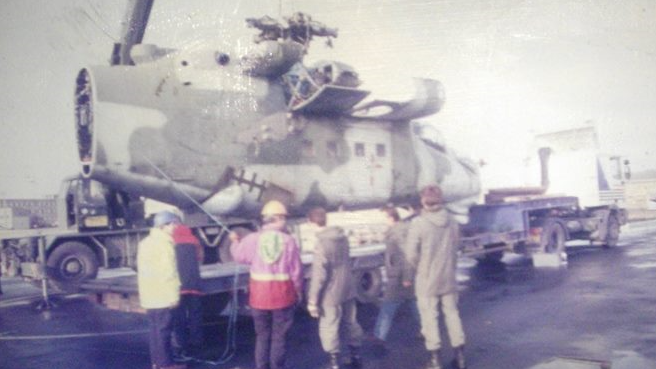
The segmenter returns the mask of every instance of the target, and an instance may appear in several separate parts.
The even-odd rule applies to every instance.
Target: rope
[[[205,214],[218,225],[223,229],[228,232],[231,230],[226,226],[213,215],[205,210],[199,202],[197,201],[186,192],[178,187],[177,183],[172,180],[167,174],[158,167],[146,156],[142,155],[143,158],[161,175],[180,193],[188,199]]]
[[[233,359],[237,350],[237,341],[236,341],[238,330],[237,322],[238,314],[238,297],[237,293],[238,279],[239,275],[237,266],[235,266],[235,271],[233,281],[233,292],[230,311],[228,319],[228,323],[226,331],[227,333],[227,340],[225,348],[221,356],[216,360],[206,360],[184,355],[180,355],[180,361],[187,362],[193,362],[207,365],[216,366],[222,365],[227,363]]]
[[[187,361],[192,361],[215,366],[224,364],[230,361],[236,354],[238,306],[238,293],[239,267],[235,263],[233,276],[232,295],[231,306],[228,318],[228,324],[226,330],[226,335],[227,339],[225,348],[220,358],[215,361],[203,360],[186,356],[181,357]],[[145,160],[179,192],[186,197],[207,216],[224,230],[229,233],[230,229],[220,221],[216,217],[205,210],[200,203],[183,190],[162,170],[158,167],[146,156],[142,155]]]
[[[180,361],[189,362],[193,362],[207,365],[216,366],[222,365],[227,363],[233,359],[237,350],[237,341],[236,341],[238,330],[237,322],[238,314],[238,297],[237,293],[238,279],[238,268],[236,265],[233,281],[233,292],[230,311],[228,319],[228,323],[226,331],[227,333],[227,340],[225,348],[221,356],[216,360],[205,360],[189,356],[180,355]]]

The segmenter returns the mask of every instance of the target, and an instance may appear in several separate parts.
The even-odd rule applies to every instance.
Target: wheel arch
[[[98,243],[101,241],[95,239],[91,236],[85,236],[83,237],[59,237],[52,240],[46,247],[46,261],[50,257],[55,250],[56,249],[63,244],[70,242],[76,242],[81,243],[85,245],[93,252],[96,257],[98,261],[99,266],[107,267],[107,259],[104,254],[104,251]]]

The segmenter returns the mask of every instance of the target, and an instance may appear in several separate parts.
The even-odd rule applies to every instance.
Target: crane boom
[[[141,43],[143,39],[154,0],[129,0],[127,7],[125,19],[121,36],[121,42],[115,42],[110,61],[110,65],[135,65],[130,56],[130,51],[133,45]]]

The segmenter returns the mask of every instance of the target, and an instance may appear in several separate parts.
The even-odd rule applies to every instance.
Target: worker
[[[273,200],[266,203],[261,212],[263,225],[260,231],[246,235],[242,240],[236,232],[230,232],[231,246],[231,254],[236,262],[250,265],[249,296],[249,303],[256,333],[255,358],[256,369],[281,369],[285,368],[287,335],[293,323],[295,306],[302,293],[302,269],[299,246],[295,240],[286,230],[287,209],[281,202]]]
[[[177,268],[181,284],[180,295],[180,303],[174,314],[174,339],[178,350],[174,354],[184,360],[196,356],[200,353],[203,340],[202,333],[201,285],[200,268],[204,255],[203,247],[193,234],[190,228],[183,224],[177,224],[172,234],[174,242]]]
[[[404,251],[408,262],[403,273],[403,284],[408,287],[414,285],[421,321],[421,331],[425,341],[425,346],[431,355],[426,369],[441,369],[440,354],[441,342],[440,338],[439,319],[440,312],[444,314],[444,319],[451,343],[455,350],[455,358],[452,363],[453,368],[462,369],[466,368],[464,352],[465,337],[457,305],[458,299],[456,276],[457,260],[457,247],[459,235],[459,228],[457,223],[445,208],[441,189],[436,185],[430,185],[422,189],[420,193],[422,208],[422,213],[411,221]]]
[[[153,226],[148,236],[141,241],[138,246],[137,264],[139,297],[141,306],[145,309],[149,324],[149,339],[150,355],[153,369],[184,369],[188,367],[184,364],[174,364],[172,357],[171,339],[173,311],[179,303],[180,295],[180,281],[176,265],[174,245],[172,234],[174,229],[180,222],[180,218],[175,214],[169,211],[163,211],[156,214],[153,221]]]
[[[408,223],[401,221],[397,209],[393,206],[386,206],[380,210],[385,214],[389,227],[386,232],[384,239],[386,247],[384,257],[385,269],[387,280],[381,305],[374,327],[374,332],[373,339],[376,344],[382,346],[385,350],[385,343],[395,315],[397,311],[403,304],[407,304],[418,326],[420,320],[415,297],[414,292],[411,287],[407,287],[403,285],[402,276],[406,260],[402,248],[405,244],[408,227]]]
[[[319,319],[319,334],[323,350],[330,355],[328,369],[339,369],[341,346],[340,332],[347,334],[344,339],[350,355],[346,363],[352,368],[360,368],[363,364],[358,352],[361,345],[362,337],[362,330],[356,319],[356,305],[354,284],[352,278],[349,250],[349,242],[342,228],[334,226],[326,227],[327,220],[326,211],[319,207],[311,210],[308,215],[308,219],[316,228],[316,242],[314,252],[307,308],[310,315]]]

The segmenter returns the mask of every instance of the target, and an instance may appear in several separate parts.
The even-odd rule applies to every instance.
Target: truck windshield
[[[90,204],[101,203],[105,203],[106,199],[106,188],[99,182],[92,180],[82,180],[77,182],[77,192],[80,200],[86,203]]]

